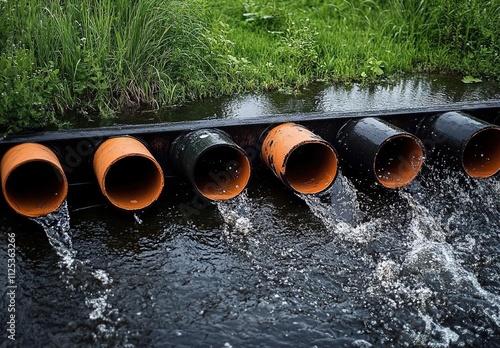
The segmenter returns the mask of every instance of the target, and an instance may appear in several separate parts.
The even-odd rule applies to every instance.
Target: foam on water
[[[459,176],[447,178],[428,187],[415,184],[413,188],[396,192],[400,199],[398,205],[385,207],[381,217],[369,217],[362,222],[358,219],[345,219],[346,211],[352,210],[359,214],[359,200],[353,187],[345,184],[348,180],[344,179],[342,185],[332,188],[319,196],[300,195],[311,211],[336,238],[337,243],[345,242],[358,244],[362,249],[353,248],[349,256],[361,259],[370,264],[372,248],[382,244],[381,252],[377,250],[372,276],[365,282],[357,281],[356,295],[372,313],[373,321],[369,326],[378,327],[383,326],[385,332],[401,329],[400,343],[433,347],[463,346],[471,343],[473,333],[487,335],[500,328],[500,296],[484,287],[479,280],[474,261],[480,247],[500,230],[498,215],[498,194],[500,187],[498,180],[473,181]],[[478,318],[477,325],[474,320],[461,325],[447,319],[455,314],[463,314]],[[342,196],[350,199],[352,203],[339,209],[339,204],[329,203],[335,200],[336,191],[343,190]],[[405,324],[405,320],[397,317],[405,318],[417,316],[416,325]],[[382,342],[392,342],[393,336],[383,334]],[[395,229],[407,232],[396,235],[392,234]],[[490,228],[489,233],[484,230],[485,226]],[[361,283],[367,287],[362,291]],[[484,320],[491,325],[484,325]]]

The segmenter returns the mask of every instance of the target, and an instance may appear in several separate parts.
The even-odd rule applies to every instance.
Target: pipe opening
[[[409,184],[418,174],[423,164],[424,159],[424,155],[422,147],[417,139],[411,136],[405,135],[391,138],[382,144],[375,159],[375,174],[380,184],[387,188],[400,188]]]
[[[235,197],[243,191],[248,183],[250,177],[251,169],[250,162],[246,154],[239,150],[231,147],[223,146],[219,146],[210,149],[201,155],[194,168],[194,182],[199,192],[205,197],[211,200],[227,200]]]
[[[106,174],[104,184],[107,195],[110,201],[118,207],[127,210],[135,210],[145,208],[155,201],[159,196],[163,187],[163,175],[161,169],[149,158],[135,155],[122,158],[112,164]]]
[[[5,197],[9,204],[20,214],[30,217],[37,217],[45,215],[56,210],[62,203],[66,197],[67,191],[67,185],[64,175],[59,168],[48,162],[42,161],[31,161],[20,165],[11,172],[8,177],[5,184]]]
[[[322,143],[307,143],[294,149],[289,156],[286,162],[285,174],[287,181],[291,187],[299,193],[308,194],[313,194],[321,192],[327,189],[333,182],[336,176],[337,170],[337,157],[331,147]]]
[[[500,170],[500,128],[487,128],[476,133],[468,140],[464,148],[462,162],[464,169],[468,175],[474,178],[487,178],[492,176]]]

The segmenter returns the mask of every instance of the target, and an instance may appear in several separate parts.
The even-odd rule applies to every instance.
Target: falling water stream
[[[71,237],[69,234],[70,230],[70,216],[66,199],[61,205],[58,210],[45,216],[32,219],[42,227],[47,237],[50,244],[61,258],[60,266],[69,270],[73,270],[76,256],[76,252],[73,248]]]
[[[108,298],[113,296],[110,286],[113,280],[106,271],[99,269],[94,269],[86,262],[79,260],[71,238],[70,216],[66,199],[56,211],[45,216],[31,219],[36,223],[42,227],[47,237],[49,243],[60,258],[59,266],[62,268],[61,281],[72,291],[77,291],[82,292],[85,296],[84,302],[90,311],[87,317],[95,323],[95,331],[92,335],[96,343],[108,340],[115,337],[115,332],[114,323],[119,315],[118,310],[113,308],[108,302]],[[124,346],[128,346],[125,336],[117,341]],[[134,215],[135,219],[140,223],[139,217]]]
[[[500,347],[500,177],[474,181],[456,172],[439,169],[427,164],[412,185],[398,190],[386,190],[362,184],[340,172],[334,184],[326,192],[312,196],[296,195],[288,190],[270,173],[253,175],[249,187],[234,200],[197,206],[187,218],[179,207],[193,201],[193,191],[172,192],[167,184],[165,194],[149,209],[134,215],[120,212],[110,207],[94,206],[87,209],[73,209],[71,201],[49,216],[31,221],[0,214],[0,264],[7,265],[7,235],[16,233],[16,337],[18,346],[41,347],[285,347]],[[210,117],[246,117],[268,113],[341,110],[392,105],[409,108],[415,101],[433,103],[500,97],[498,84],[488,84],[480,94],[480,86],[437,86],[434,80],[416,80],[368,91],[358,86],[343,89],[325,88],[307,95],[269,95],[242,97],[193,106],[191,114],[185,107],[178,110],[189,119],[204,113]],[[10,347],[2,326],[0,347]],[[7,305],[4,295],[0,303],[1,319]],[[172,116],[167,112],[157,117],[169,121]]]

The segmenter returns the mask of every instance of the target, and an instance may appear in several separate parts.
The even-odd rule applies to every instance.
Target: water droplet
[[[133,215],[135,220],[139,225],[143,223],[142,218],[141,220],[137,213],[133,213],[135,214]]]

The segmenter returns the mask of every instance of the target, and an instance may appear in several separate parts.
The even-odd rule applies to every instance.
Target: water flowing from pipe
[[[60,266],[69,270],[74,270],[77,252],[73,249],[72,240],[70,234],[70,216],[67,202],[66,199],[56,211],[45,216],[35,218],[31,219],[42,227],[46,234],[50,244],[61,258],[60,262]]]
[[[114,281],[105,270],[99,269],[95,269],[87,263],[77,259],[77,252],[73,247],[73,242],[71,237],[70,216],[66,199],[61,206],[54,212],[42,217],[34,218],[32,220],[42,227],[47,237],[50,244],[61,259],[59,265],[64,271],[61,277],[66,284],[68,288],[74,291],[83,291],[85,296],[85,305],[90,308],[89,319],[93,321],[96,325],[96,331],[92,334],[96,343],[105,340],[113,342],[119,341],[122,346],[132,347],[127,341],[127,336],[121,338],[116,331],[116,324],[119,320],[119,311],[110,304],[109,300],[113,295],[111,285]],[[134,215],[138,223],[142,223],[137,215]]]
[[[295,194],[306,203],[310,210],[323,224],[328,231],[337,237],[349,241],[355,241],[365,243],[371,239],[371,234],[380,223],[380,219],[374,219],[362,222],[363,214],[359,206],[359,202],[356,196],[357,192],[355,187],[346,177],[339,175],[334,185],[325,192],[315,195]]]

